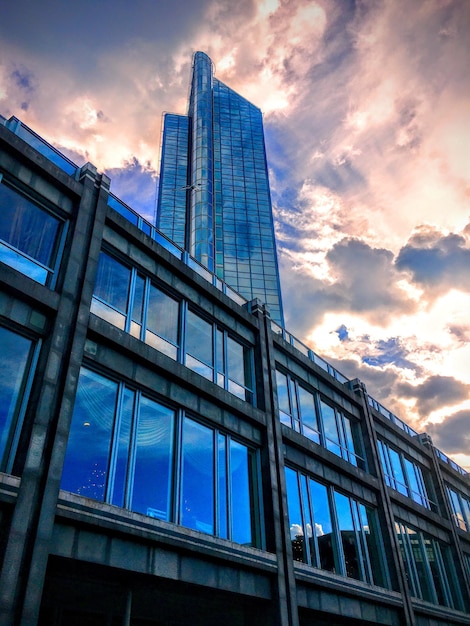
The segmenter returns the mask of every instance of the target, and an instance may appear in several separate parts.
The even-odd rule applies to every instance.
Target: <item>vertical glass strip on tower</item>
[[[165,234],[189,251],[191,255],[247,299],[258,298],[268,305],[272,318],[283,326],[283,315],[270,192],[264,138],[262,114],[259,109],[214,77],[212,62],[206,54],[198,51],[194,57],[190,99],[187,116],[165,115],[160,178],[160,190],[157,209],[157,227]]]

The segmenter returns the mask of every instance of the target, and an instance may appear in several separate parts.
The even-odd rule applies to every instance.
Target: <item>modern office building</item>
[[[359,380],[350,380],[273,321],[261,300],[247,301],[109,192],[109,180],[91,165],[75,166],[15,118],[0,122],[0,626],[341,626],[469,626],[470,538],[470,475],[373,398]]]
[[[268,305],[271,317],[283,326],[283,314],[263,128],[262,114],[259,109],[214,77],[212,62],[205,53],[197,52],[194,56],[190,95],[187,115],[164,114],[160,178],[156,222],[157,228],[217,276],[249,300],[257,298]]]

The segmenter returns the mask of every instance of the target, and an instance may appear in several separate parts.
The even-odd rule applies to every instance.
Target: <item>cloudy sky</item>
[[[202,49],[214,59],[217,77],[260,107],[263,113],[274,206],[287,328],[350,377],[360,377],[370,394],[415,428],[430,433],[435,444],[470,470],[470,0],[238,0],[83,0],[76,4],[65,0],[18,0],[3,5],[0,23],[0,114],[16,116],[80,164],[88,160],[112,177],[112,191],[150,219],[153,215],[163,110],[185,114],[192,53]]]

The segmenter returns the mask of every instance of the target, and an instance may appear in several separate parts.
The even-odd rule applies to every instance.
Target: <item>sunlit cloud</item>
[[[466,316],[470,306],[470,86],[468,41],[470,5],[464,1],[338,3],[331,0],[240,0],[202,0],[187,6],[177,21],[159,13],[140,16],[142,33],[110,33],[84,64],[80,56],[51,55],[43,39],[34,52],[29,41],[22,46],[6,40],[0,43],[0,113],[16,116],[76,160],[89,161],[110,174],[122,198],[150,218],[154,210],[154,187],[157,177],[162,111],[185,113],[193,52],[203,50],[213,58],[217,77],[261,108],[264,118],[287,327],[351,377],[359,376],[373,396],[421,429],[431,420],[459,428],[465,418],[449,419],[469,410],[466,386],[470,371],[470,324]],[[423,397],[432,382],[445,380],[452,393]],[[441,435],[439,444],[464,458],[458,439],[448,443]],[[145,32],[148,21],[158,36]]]

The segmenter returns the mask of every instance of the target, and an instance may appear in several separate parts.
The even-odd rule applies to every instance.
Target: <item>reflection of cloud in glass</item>
[[[299,524],[292,524],[290,528],[290,533],[292,541],[293,540],[300,536],[303,536],[303,529],[301,525]]]
[[[323,530],[322,525],[316,523],[315,526],[315,534],[317,537],[322,536],[325,534]]]

